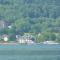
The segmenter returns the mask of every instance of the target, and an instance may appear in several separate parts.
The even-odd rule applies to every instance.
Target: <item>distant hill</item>
[[[14,38],[16,37],[14,35],[18,34],[23,35],[25,33],[30,33],[28,32],[32,33],[36,33],[36,34],[40,33],[44,33],[48,31],[48,32],[59,33],[60,33],[60,0],[0,0],[0,20],[2,20],[6,22],[5,24],[9,25],[3,29],[1,30],[0,31],[1,35],[2,33],[5,34],[6,34],[12,37],[13,34]],[[10,29],[7,27],[10,26],[12,26],[12,28]]]

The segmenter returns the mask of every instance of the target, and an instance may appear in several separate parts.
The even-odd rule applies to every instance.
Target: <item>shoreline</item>
[[[1,45],[5,45],[16,44],[14,45],[19,44],[28,44],[26,45],[34,44],[41,45],[39,44],[48,45],[60,45],[60,43],[56,44],[50,44],[38,43],[18,43],[12,42],[14,43],[9,43],[3,42],[5,43],[0,43]]]

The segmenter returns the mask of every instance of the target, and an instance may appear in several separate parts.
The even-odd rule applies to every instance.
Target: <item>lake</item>
[[[0,44],[0,60],[60,60],[60,45],[55,44],[57,45],[55,45],[51,44],[53,45],[43,44]]]

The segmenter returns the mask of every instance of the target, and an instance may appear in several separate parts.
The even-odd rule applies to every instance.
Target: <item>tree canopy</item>
[[[55,33],[60,33],[60,0],[0,0],[0,22],[2,20],[7,23],[5,23],[6,25],[7,26],[3,29],[0,28],[0,33],[3,34],[1,33],[10,35],[11,32],[11,35],[17,34],[30,33],[37,33],[35,34],[40,33],[44,33],[45,31],[48,36],[49,36],[47,32],[47,31],[49,31]],[[12,25],[12,29],[8,29],[9,24],[11,27]],[[52,40],[54,40],[53,38]]]

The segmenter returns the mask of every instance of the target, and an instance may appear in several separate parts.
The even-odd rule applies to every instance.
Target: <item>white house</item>
[[[8,35],[4,34],[2,37],[2,38],[6,43],[8,40]]]

